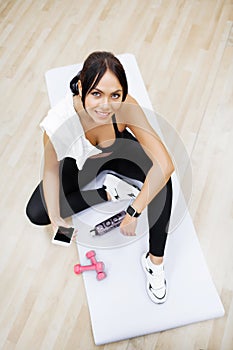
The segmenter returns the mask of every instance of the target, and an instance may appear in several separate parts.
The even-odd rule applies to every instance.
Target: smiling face
[[[115,75],[108,69],[95,88],[90,91],[86,96],[85,101],[85,108],[88,114],[96,124],[102,124],[110,121],[112,116],[120,107],[122,102],[123,90],[121,85],[119,81]],[[81,82],[79,82],[80,94],[82,89]]]

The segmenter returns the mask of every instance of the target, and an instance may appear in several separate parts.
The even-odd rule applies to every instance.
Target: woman
[[[149,239],[149,252],[143,255],[142,263],[147,276],[147,290],[151,300],[157,303],[165,302],[167,295],[167,288],[164,274],[163,259],[172,204],[172,186],[170,177],[174,169],[171,159],[166,149],[147,120],[142,110],[135,100],[128,93],[128,87],[124,68],[118,59],[112,54],[108,52],[94,52],[88,56],[81,71],[72,79],[70,86],[72,93],[68,94],[59,104],[52,108],[42,122],[41,126],[44,132],[44,166],[43,179],[34,192],[27,206],[26,213],[33,224],[43,225],[52,224],[54,231],[60,226],[69,227],[66,218],[91,206],[105,201],[131,199],[131,204],[127,209],[127,213],[120,226],[123,235],[134,235],[139,215],[148,205]],[[106,176],[103,187],[95,190],[82,190],[83,187],[103,171],[109,172]],[[142,183],[141,191],[122,179],[126,177],[138,180]]]

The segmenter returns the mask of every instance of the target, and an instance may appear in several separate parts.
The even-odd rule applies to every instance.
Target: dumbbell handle
[[[95,256],[95,254],[96,256],[95,251],[92,250],[86,253],[86,257],[91,260],[91,263],[95,265],[96,263],[97,265],[97,262]]]
[[[91,263],[94,265],[98,264],[97,263],[96,259],[93,255],[93,257],[90,257]]]
[[[83,273],[81,272],[92,270],[96,270],[96,269],[95,265],[91,265],[83,266],[79,264],[76,264],[74,267],[74,272],[78,274]]]
[[[98,272],[102,272],[104,269],[104,264],[101,262],[97,262],[96,264],[88,265],[83,266],[79,264],[76,264],[74,267],[74,272],[77,274],[79,274],[85,271],[94,270],[96,270]]]

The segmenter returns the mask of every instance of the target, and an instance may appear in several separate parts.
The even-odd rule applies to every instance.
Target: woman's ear
[[[82,97],[82,87],[81,80],[78,80],[78,84],[79,96]]]

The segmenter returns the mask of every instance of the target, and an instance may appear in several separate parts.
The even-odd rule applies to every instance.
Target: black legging
[[[60,213],[63,218],[67,217],[84,210],[94,205],[107,201],[107,196],[104,188],[83,191],[81,189],[103,171],[113,171],[119,174],[139,181],[143,183],[147,173],[153,164],[137,141],[129,135],[127,139],[121,140],[121,145],[110,155],[100,158],[90,158],[86,161],[82,170],[78,170],[76,162],[73,158],[66,158],[60,162]],[[149,252],[155,256],[163,256],[166,242],[171,211],[172,199],[172,187],[171,178],[163,188],[148,205],[149,241]],[[37,225],[46,225],[50,224],[43,193],[42,181],[34,191],[26,207],[26,213],[31,222]]]

